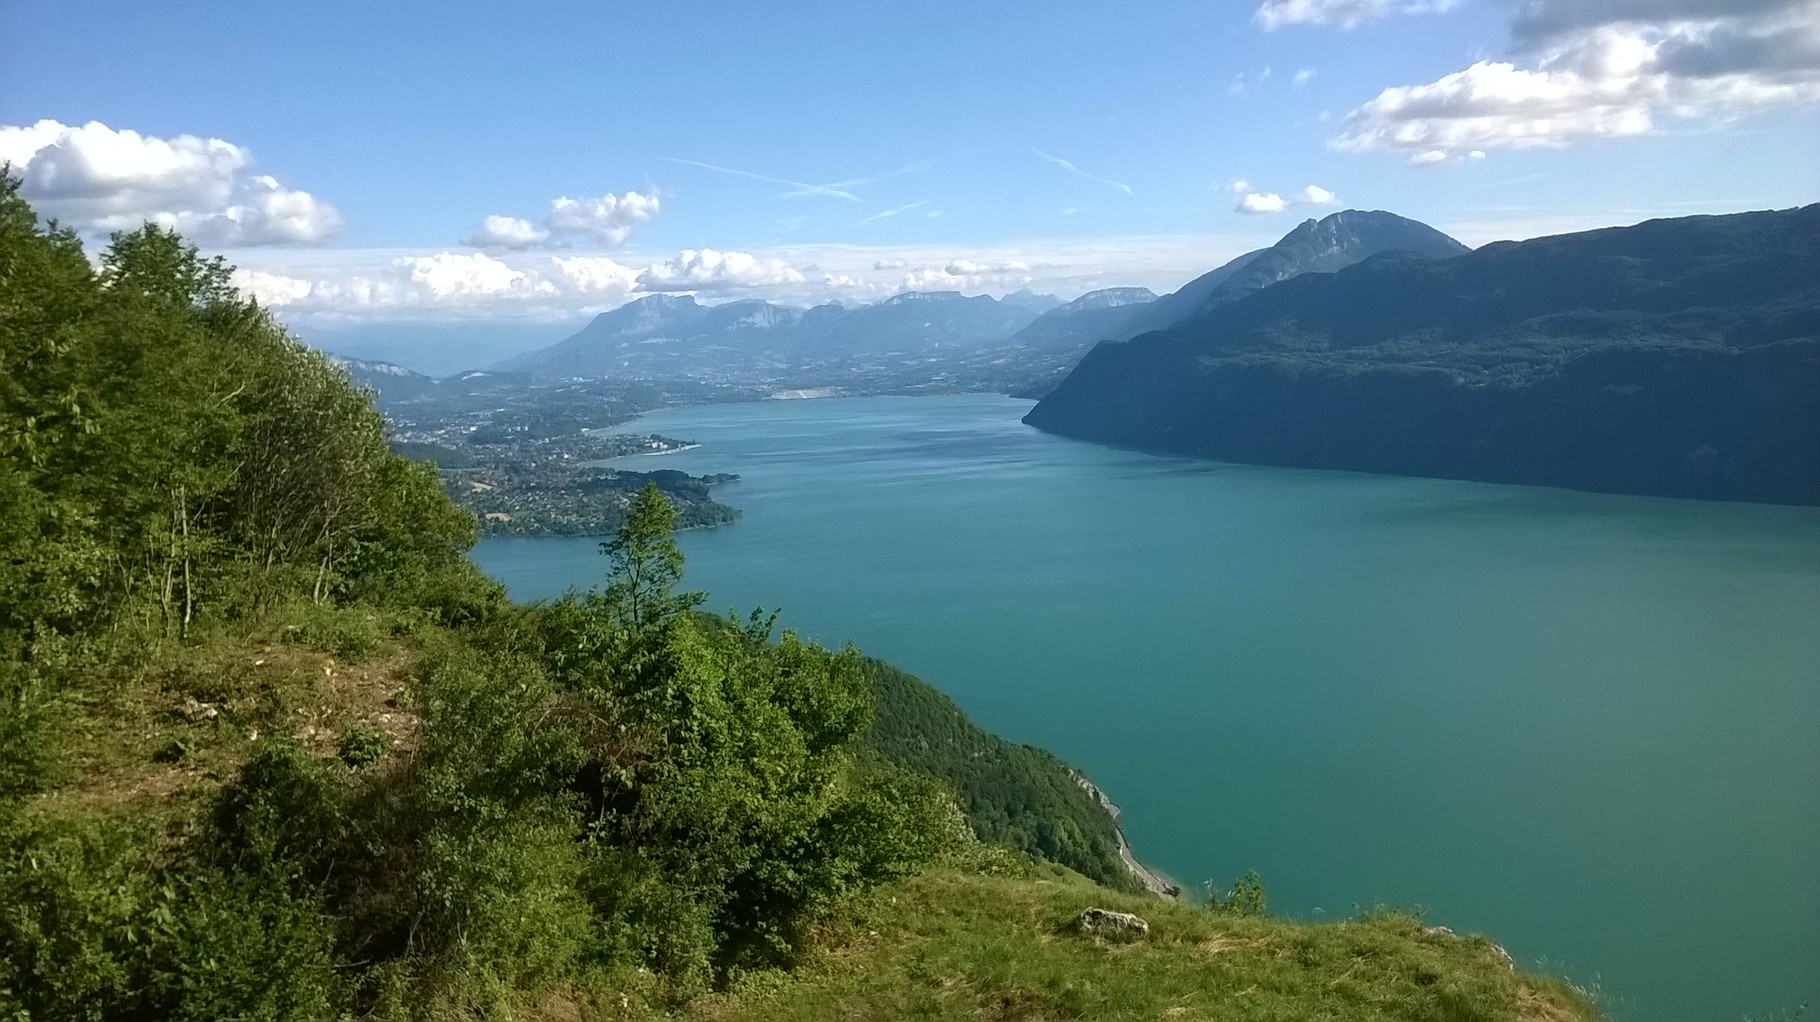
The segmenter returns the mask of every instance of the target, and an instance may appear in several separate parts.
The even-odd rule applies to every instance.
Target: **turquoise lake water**
[[[683,534],[689,587],[710,591],[710,609],[781,608],[782,623],[834,645],[849,640],[942,688],[986,728],[1052,750],[1094,777],[1121,806],[1138,855],[1188,885],[1259,869],[1275,912],[1305,918],[1341,918],[1369,905],[1426,906],[1428,922],[1493,935],[1522,962],[1598,988],[1618,1020],[1764,1019],[1820,999],[1820,510],[1611,496],[1447,481],[1240,466],[1155,457],[1045,436],[1018,422],[1030,403],[990,396],[785,401],[662,410],[625,427],[699,441],[701,448],[626,465],[742,474],[716,494],[745,512],[735,526]],[[475,559],[521,599],[597,582],[606,566],[593,539],[488,539]]]

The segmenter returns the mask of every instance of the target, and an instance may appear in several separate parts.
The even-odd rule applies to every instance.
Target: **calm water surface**
[[[1139,855],[1188,884],[1261,870],[1275,911],[1310,918],[1340,918],[1372,903],[1427,907],[1428,922],[1494,935],[1522,961],[1600,988],[1618,1019],[1737,1019],[1820,1002],[1820,512],[1197,462],[1140,455],[1046,436],[1019,424],[1028,402],[970,396],[777,402],[666,410],[627,427],[700,441],[699,449],[630,464],[743,475],[718,493],[746,513],[734,527],[684,534],[689,586],[711,592],[711,608],[782,608],[784,623],[833,644],[850,640],[943,688],[986,728],[1051,749],[1093,775],[1121,805]],[[605,565],[592,539],[488,539],[476,559],[522,599],[597,582]]]

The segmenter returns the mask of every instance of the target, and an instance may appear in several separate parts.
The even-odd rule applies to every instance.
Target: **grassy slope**
[[[748,973],[730,989],[666,1011],[667,997],[640,978],[604,976],[594,989],[515,998],[514,1015],[527,1018],[674,1018],[708,1022],[808,1019],[1233,1019],[1566,1020],[1598,1018],[1594,1008],[1558,982],[1514,973],[1487,941],[1428,934],[1406,915],[1321,924],[1216,915],[1201,908],[1112,891],[1060,866],[1003,867],[1004,876],[947,868],[885,888],[824,923],[807,958],[793,971]],[[388,760],[401,767],[416,745],[410,688],[423,643],[440,641],[433,628],[401,635],[370,613],[308,609],[296,624],[216,636],[200,644],[149,649],[132,674],[91,675],[70,715],[67,783],[39,798],[39,810],[120,817],[175,835],[195,825],[196,816],[250,753],[255,735],[285,733],[321,757],[335,757],[341,738],[357,729],[378,730],[391,738]],[[1137,912],[1152,924],[1149,939],[1118,945],[1072,933],[1066,924],[1088,905]]]
[[[848,918],[826,928],[821,952],[792,975],[761,975],[691,1006],[686,1017],[704,1022],[828,1019],[1038,1019],[1373,1020],[1573,1020],[1599,1017],[1592,1005],[1559,982],[1517,973],[1487,940],[1427,933],[1415,918],[1393,914],[1350,922],[1302,923],[1268,917],[1238,918],[1136,896],[1116,894],[1054,866],[1029,876],[1006,877],[937,872],[885,889]],[[1149,938],[1123,945],[1078,935],[1067,924],[1089,905],[1139,913],[1152,925]]]
[[[391,634],[393,620],[358,609],[298,608],[288,624],[224,627],[201,641],[145,643],[75,670],[60,713],[61,783],[33,800],[39,811],[103,815],[184,831],[251,755],[259,736],[285,735],[316,756],[333,758],[348,735],[363,732],[376,736],[395,758],[407,756],[415,745],[418,722],[407,692],[421,653],[417,637]]]

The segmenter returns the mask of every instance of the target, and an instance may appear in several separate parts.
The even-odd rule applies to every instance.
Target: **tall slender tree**
[[[670,619],[703,603],[704,593],[674,591],[681,579],[684,557],[674,538],[675,509],[652,482],[633,497],[627,518],[612,539],[600,545],[611,562],[605,595],[609,606],[619,623],[635,633],[646,633]]]

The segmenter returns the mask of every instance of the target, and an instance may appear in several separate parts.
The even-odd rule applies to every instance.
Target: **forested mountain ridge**
[[[1636,226],[1492,245],[1446,260],[1385,254],[1335,273],[1298,276],[1127,343],[1100,345],[1025,420],[1039,428],[1101,442],[1247,462],[1438,476],[1659,495],[1812,504],[1820,499],[1820,306],[1820,205],[1780,211],[1652,221]]]
[[[682,589],[672,507],[650,487],[605,550],[603,585],[543,605],[514,606],[465,559],[475,522],[448,502],[430,470],[391,453],[368,395],[228,285],[228,268],[156,226],[117,235],[94,269],[73,234],[42,230],[9,177],[0,180],[0,562],[0,1017],[23,1020],[778,1018],[788,1003],[799,1017],[906,1014],[929,987],[965,992],[920,1014],[972,1018],[1019,997],[1079,1015],[1149,1012],[1150,984],[1120,984],[1098,939],[1059,932],[1082,902],[1134,903],[976,837],[950,786],[893,760],[892,743],[922,747],[915,728],[887,726],[863,657],[774,634],[765,615],[705,624]],[[1314,1012],[1429,1015],[1466,997],[1482,1018],[1591,1017],[1586,1002],[1559,984],[1513,972],[1486,942],[1438,936],[1398,914],[1323,927],[1181,907],[1158,908],[1153,943],[1120,958],[1174,975],[1167,996],[1222,1002],[1239,1018]],[[1213,959],[1196,947],[1225,939],[1302,947],[1286,974],[1275,951]],[[975,805],[1043,807],[1006,788],[982,793]],[[969,950],[964,962],[928,956],[932,945]],[[840,965],[850,936],[867,949]]]

